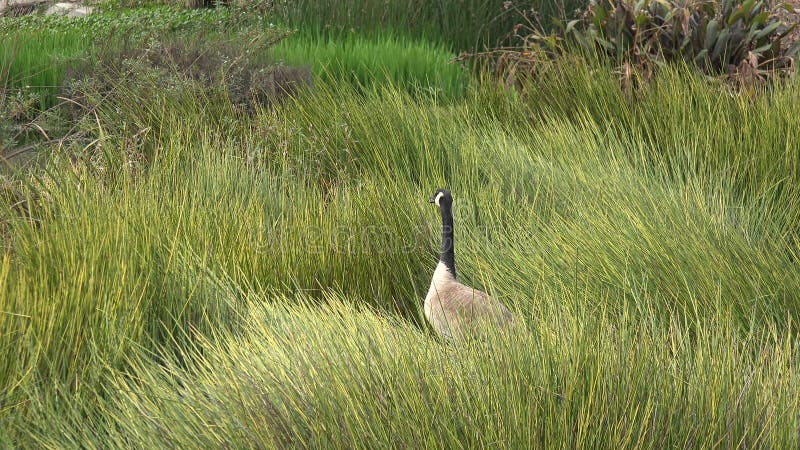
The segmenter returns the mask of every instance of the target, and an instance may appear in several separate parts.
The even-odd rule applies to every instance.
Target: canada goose
[[[454,250],[454,236],[452,206],[453,200],[450,191],[445,189],[438,189],[428,201],[439,207],[442,218],[442,245],[440,258],[432,278],[431,284],[424,303],[425,316],[437,332],[447,338],[462,337],[479,326],[498,327],[506,327],[513,324],[513,317],[505,306],[485,293],[460,283],[456,280],[456,272]]]

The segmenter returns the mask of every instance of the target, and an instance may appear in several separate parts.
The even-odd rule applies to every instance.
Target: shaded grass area
[[[66,71],[82,64],[76,59],[89,56],[93,51],[109,52],[127,42],[137,41],[152,33],[185,33],[211,27],[221,28],[228,19],[227,10],[188,10],[176,7],[153,7],[127,10],[109,10],[81,18],[70,18],[63,16],[51,16],[31,15],[13,18],[0,17],[0,86],[9,89],[23,89],[26,96],[31,94],[39,97],[39,109],[45,109],[57,103],[55,98],[61,91]]]
[[[621,94],[612,70],[577,60],[552,67],[521,96],[485,86],[454,102],[410,94],[397,86],[360,92],[345,84],[321,85],[313,94],[251,116],[237,114],[222,94],[128,86],[99,106],[91,145],[79,148],[88,158],[70,159],[77,149],[62,149],[25,192],[34,224],[8,209],[2,213],[11,248],[0,267],[0,348],[11,357],[0,360],[1,442],[71,447],[101,441],[124,446],[294,446],[455,445],[662,447],[797,447],[797,373],[800,270],[796,268],[798,203],[797,82],[752,100],[733,96],[683,68],[665,69],[635,100]],[[461,346],[444,344],[428,333],[419,311],[436,259],[439,217],[425,199],[442,185],[454,191],[458,270],[466,283],[486,289],[512,308],[528,332]]]
[[[300,0],[287,2],[276,2],[277,16],[291,26],[323,36],[338,36],[355,30],[364,33],[390,30],[398,34],[413,36],[424,36],[431,40],[444,43],[456,51],[467,51],[478,50],[501,43],[517,23],[526,23],[523,13],[535,10],[543,26],[550,30],[554,19],[563,19],[570,16],[575,9],[585,6],[585,2],[578,0],[545,1],[463,0],[448,0],[437,2],[418,0],[398,0],[394,1],[372,0]]]

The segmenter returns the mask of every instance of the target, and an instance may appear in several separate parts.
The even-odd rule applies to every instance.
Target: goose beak
[[[435,196],[431,196],[428,201],[430,202],[428,203],[435,203],[435,197],[437,196],[433,195]]]

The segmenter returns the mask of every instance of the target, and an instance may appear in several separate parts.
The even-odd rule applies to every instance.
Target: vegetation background
[[[0,134],[4,162],[0,222],[4,244],[0,277],[0,447],[249,448],[500,447],[525,448],[796,448],[800,443],[800,379],[798,231],[800,216],[800,85],[794,72],[743,90],[686,63],[666,64],[631,91],[615,61],[575,49],[530,63],[536,70],[512,80],[451,61],[457,54],[503,44],[532,6],[545,29],[584,5],[471,0],[418,3],[412,0],[341,2],[314,0],[188,10],[173,5],[108,3],[90,18],[0,18]],[[525,330],[512,336],[496,333],[481,341],[443,342],[426,325],[420,306],[437,258],[439,216],[425,200],[439,186],[454,191],[458,263],[463,281],[492,293],[512,309]]]

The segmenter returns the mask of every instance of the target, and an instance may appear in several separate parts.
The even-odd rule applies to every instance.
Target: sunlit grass
[[[36,423],[43,443],[57,447],[67,440],[74,442],[136,443],[143,447],[185,446],[189,445],[276,448],[286,447],[371,448],[378,446],[468,447],[613,448],[648,447],[710,448],[719,446],[790,447],[796,445],[797,372],[793,339],[760,331],[740,335],[722,315],[704,322],[696,335],[687,334],[683,323],[631,325],[628,317],[603,310],[571,309],[562,297],[540,292],[534,300],[548,309],[528,323],[529,331],[512,336],[494,335],[489,342],[475,342],[457,347],[439,342],[411,324],[355,307],[350,300],[330,294],[324,307],[309,306],[308,299],[237,295],[235,288],[224,298],[249,306],[240,318],[244,332],[213,341],[201,340],[183,356],[193,362],[188,370],[180,360],[133,362],[132,377],[116,377],[104,390],[110,396],[95,408],[103,414],[87,422],[85,405],[71,405],[65,417],[42,416]]]
[[[26,181],[32,224],[8,208],[3,224],[11,247],[0,269],[0,381],[0,441],[9,445],[185,447],[253,447],[500,446],[534,448],[589,447],[797,447],[799,271],[796,266],[798,199],[796,136],[800,136],[796,83],[746,101],[681,69],[665,69],[657,82],[633,98],[621,94],[612,71],[576,61],[553,70],[521,96],[490,87],[474,88],[453,102],[410,93],[398,86],[359,92],[346,84],[322,83],[306,96],[252,116],[235,112],[221,94],[127,86],[98,107],[88,147],[58,149],[46,172]],[[442,185],[454,191],[458,264],[464,282],[487,290],[513,309],[528,331],[460,346],[442,342],[427,329],[419,311],[436,259],[438,215],[425,199]]]

